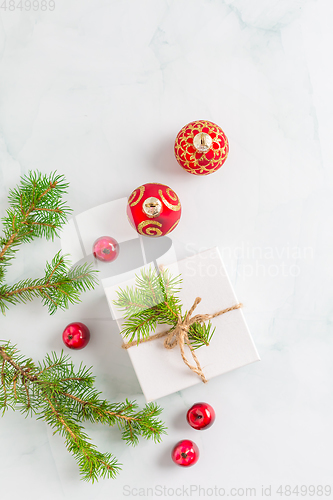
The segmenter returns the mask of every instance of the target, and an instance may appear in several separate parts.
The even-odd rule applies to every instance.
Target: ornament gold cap
[[[210,135],[204,132],[200,132],[194,137],[193,142],[193,144],[197,151],[202,152],[206,152],[211,148],[213,140],[212,139]]]
[[[158,198],[154,197],[148,197],[143,203],[142,208],[144,213],[150,218],[154,218],[160,215],[160,214],[162,210],[162,204],[160,200]]]

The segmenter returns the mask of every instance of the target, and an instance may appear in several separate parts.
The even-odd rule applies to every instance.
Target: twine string
[[[127,349],[135,345],[154,340],[159,338],[166,337],[164,341],[164,347],[167,349],[172,349],[178,345],[180,349],[181,355],[184,362],[191,370],[199,376],[204,383],[208,383],[195,352],[189,340],[188,335],[189,330],[192,324],[197,323],[203,324],[206,321],[222,315],[233,310],[241,308],[242,304],[240,303],[212,314],[198,314],[192,317],[194,311],[202,299],[198,296],[183,320],[179,313],[176,326],[166,331],[152,335],[151,336],[127,343],[123,343],[122,348]],[[189,347],[195,365],[190,364],[185,354],[185,344]]]

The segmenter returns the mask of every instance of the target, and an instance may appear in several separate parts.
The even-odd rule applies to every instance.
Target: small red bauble
[[[199,450],[197,446],[193,441],[189,440],[183,440],[178,442],[175,446],[172,451],[172,460],[177,464],[185,467],[194,465],[198,461],[199,457]]]
[[[229,150],[228,140],[222,129],[217,125],[209,121],[204,120],[200,120],[189,123],[181,129],[176,138],[174,148],[175,156],[179,164],[188,172],[195,175],[208,175],[218,170],[224,163],[227,158]]]
[[[164,236],[172,231],[177,225],[180,219],[181,213],[181,203],[176,193],[166,185],[154,183],[149,183],[141,186],[133,191],[129,198],[127,208],[127,214],[130,222],[139,234],[154,237]]]
[[[81,349],[85,347],[88,343],[90,339],[90,332],[87,326],[80,322],[76,322],[68,325],[63,332],[62,336],[64,342],[66,346],[72,349]]]
[[[119,251],[119,245],[117,241],[113,238],[108,236],[102,236],[95,241],[93,247],[93,253],[94,257],[101,261],[109,262],[114,261],[118,257]]]
[[[215,412],[213,408],[209,404],[200,402],[195,404],[188,410],[187,415],[187,420],[190,426],[197,430],[201,430],[209,428],[213,424],[215,420]]]

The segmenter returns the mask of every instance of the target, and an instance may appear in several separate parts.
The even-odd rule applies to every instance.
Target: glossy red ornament
[[[179,465],[185,467],[194,465],[198,461],[199,457],[199,450],[197,446],[193,441],[189,440],[182,440],[177,443],[173,449],[171,455],[174,462]]]
[[[197,430],[201,430],[209,428],[213,424],[215,420],[215,411],[210,405],[206,403],[201,402],[195,404],[188,410],[187,415],[187,420],[190,426]]]
[[[93,247],[93,253],[94,257],[101,261],[109,262],[114,261],[118,257],[119,251],[119,245],[117,241],[113,238],[108,236],[102,236],[95,241]]]
[[[218,170],[223,165],[227,158],[229,150],[229,145],[227,137],[221,128],[217,125],[209,121],[204,120],[200,120],[189,123],[181,129],[176,138],[174,148],[175,156],[179,164],[188,172],[195,175],[208,175]]]
[[[66,346],[72,349],[76,349],[78,350],[84,348],[88,343],[90,339],[90,332],[87,326],[80,322],[75,322],[68,325],[63,332],[62,337],[64,342]]]
[[[128,200],[127,213],[129,221],[139,234],[154,237],[164,236],[174,230],[179,222],[181,214],[181,203],[176,193],[169,187],[163,184],[149,183],[141,186],[133,191]]]

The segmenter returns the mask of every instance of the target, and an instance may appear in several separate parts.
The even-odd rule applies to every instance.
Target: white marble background
[[[54,12],[0,10],[0,211],[2,216],[7,206],[7,193],[29,169],[64,172],[70,183],[69,201],[76,214],[107,201],[128,195],[135,187],[146,182],[163,182],[177,191],[184,206],[182,222],[172,236],[179,258],[216,244],[223,253],[226,264],[263,361],[161,400],[169,433],[160,446],[143,440],[137,448],[127,448],[120,440],[118,431],[91,425],[89,432],[101,449],[113,452],[125,466],[117,481],[106,480],[92,486],[79,481],[76,464],[64,448],[61,437],[53,437],[44,423],[9,412],[0,420],[0,498],[94,499],[123,498],[135,498],[136,488],[198,486],[205,488],[255,488],[259,498],[263,487],[272,486],[271,498],[281,498],[275,491],[281,485],[326,485],[332,481],[332,207],[333,113],[332,88],[333,6],[330,0],[55,0]],[[12,308],[1,322],[1,337],[16,342],[24,353],[40,360],[47,351],[62,349],[61,333],[64,326],[73,320],[86,321],[94,335],[87,349],[72,354],[74,359],[94,365],[98,385],[109,399],[119,400],[126,397],[144,400],[126,352],[121,352],[101,286],[84,297],[82,304],[50,317],[38,302]],[[175,135],[184,124],[195,119],[209,119],[221,125],[230,139],[231,152],[223,170],[205,178],[190,176],[176,165],[172,148]],[[11,280],[41,274],[45,262],[60,246],[60,242],[41,242],[22,248],[9,276]],[[204,399],[215,407],[218,418],[213,428],[199,435],[188,427],[183,417],[190,404]],[[182,437],[195,438],[202,452],[197,466],[186,470],[174,466],[169,459],[170,447]]]

